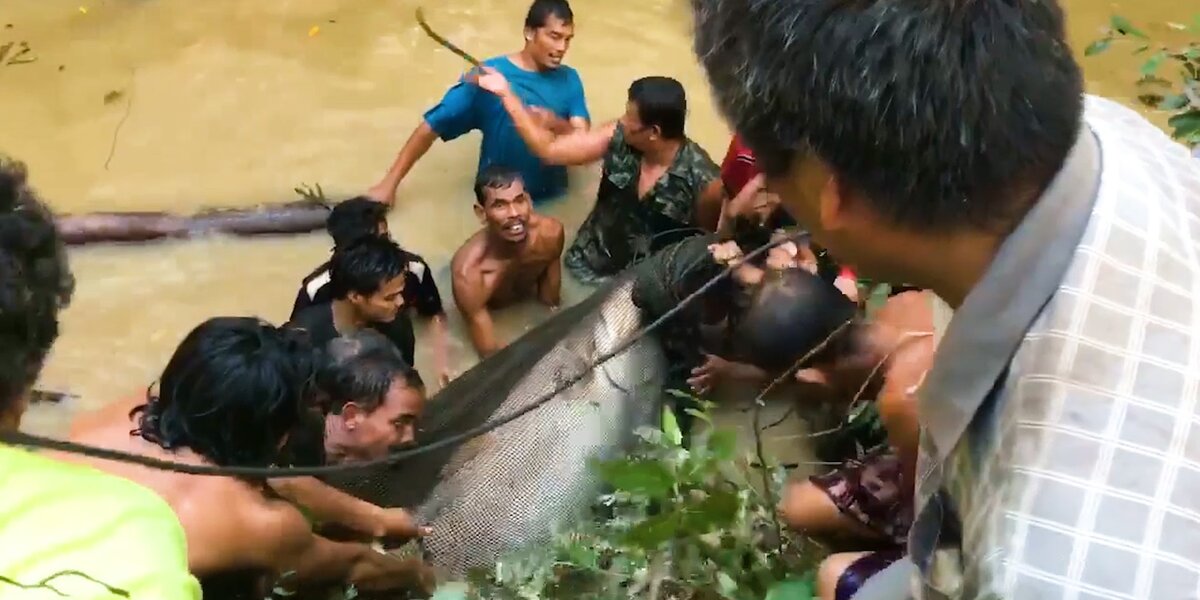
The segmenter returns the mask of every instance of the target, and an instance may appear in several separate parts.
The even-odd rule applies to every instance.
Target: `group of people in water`
[[[871,402],[885,434],[832,471],[789,483],[779,505],[780,519],[799,533],[825,538],[837,549],[819,568],[817,591],[822,600],[902,598],[1056,598],[1083,590],[1097,597],[1192,597],[1200,584],[1200,562],[1173,541],[1200,530],[1181,482],[1200,480],[1200,458],[1186,441],[1200,429],[1194,422],[1197,330],[1190,291],[1200,280],[1193,223],[1200,219],[1200,165],[1137,115],[1103,99],[1085,97],[1056,3],[980,2],[939,6],[825,6],[811,0],[693,0],[697,52],[735,134],[721,166],[686,135],[687,99],[680,82],[655,75],[634,81],[621,118],[593,127],[579,74],[562,63],[574,34],[574,15],[566,0],[534,0],[525,19],[525,47],[468,73],[425,115],[380,183],[331,209],[327,223],[334,253],[302,281],[288,324],[279,327],[248,316],[211,318],[189,332],[146,393],[82,418],[70,430],[74,442],[202,467],[340,464],[375,459],[415,439],[427,388],[414,366],[416,341],[410,311],[429,319],[438,380],[448,381],[446,317],[430,264],[390,239],[386,217],[401,182],[435,141],[483,131],[474,210],[483,227],[457,250],[450,265],[454,301],[481,358],[501,350],[491,312],[519,301],[558,306],[563,272],[596,286],[663,248],[708,233],[711,263],[731,268],[734,285],[720,328],[695,327],[697,346],[676,385],[707,395],[731,380],[758,386],[789,376],[803,404],[824,403],[844,412]],[[380,552],[374,541],[402,541],[429,533],[404,508],[381,508],[343,493],[317,478],[214,477],[64,453],[42,456],[0,444],[0,591],[41,587],[74,597],[175,599],[261,597],[271,574],[286,588],[352,583],[361,590],[430,589],[429,565]],[[61,238],[20,163],[4,159],[0,175],[0,430],[15,431],[74,287]],[[573,238],[536,204],[565,192],[567,166],[595,163],[603,170],[595,205]],[[895,285],[885,303],[867,319],[859,271]],[[1134,451],[1162,462],[1170,477],[1149,468],[1109,478],[1113,461]],[[1140,530],[1095,535],[1106,517],[1144,516]],[[1091,503],[1070,515],[1055,508],[1081,497]],[[1117,555],[1115,537],[1146,555]],[[1048,531],[1074,542],[1033,544]],[[750,261],[749,251],[770,242],[770,252]]]

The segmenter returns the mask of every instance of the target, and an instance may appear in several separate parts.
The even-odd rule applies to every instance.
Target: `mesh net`
[[[655,424],[660,414],[663,387],[667,379],[667,364],[662,339],[668,328],[637,338],[630,347],[598,366],[596,362],[636,336],[642,327],[677,304],[688,289],[699,288],[714,267],[706,252],[708,238],[692,238],[674,245],[634,267],[579,304],[563,310],[455,380],[430,400],[421,434],[425,439],[439,439],[461,433],[526,408],[583,373],[583,377],[533,411],[457,446],[433,451],[367,472],[355,471],[328,477],[327,481],[368,501],[385,506],[418,507],[417,514],[434,532],[424,540],[427,559],[450,576],[463,576],[476,567],[490,568],[501,556],[551,539],[557,529],[584,515],[602,489],[590,461],[617,457],[632,445],[636,428]]]

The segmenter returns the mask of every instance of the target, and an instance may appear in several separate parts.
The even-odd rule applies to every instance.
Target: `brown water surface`
[[[0,150],[28,162],[36,186],[57,211],[164,210],[187,212],[210,206],[243,206],[292,199],[296,184],[318,182],[334,197],[356,194],[377,180],[420,117],[463,69],[465,64],[421,35],[413,17],[418,1],[306,0],[4,0],[0,5],[0,42],[27,41],[35,63],[0,67]],[[77,392],[83,398],[64,409],[38,409],[29,417],[29,430],[58,433],[70,413],[136,392],[152,381],[181,337],[201,319],[215,315],[253,314],[277,322],[286,319],[299,279],[326,257],[330,243],[322,233],[288,238],[241,240],[227,239],[79,249],[71,254],[79,289],[63,320],[63,333],[43,377],[43,386]],[[566,61],[581,72],[595,121],[616,117],[623,109],[626,87],[636,77],[658,73],[680,79],[690,92],[689,134],[719,159],[727,142],[727,129],[714,112],[704,79],[690,51],[689,18],[680,0],[611,0],[576,3],[577,37]],[[437,270],[455,333],[455,361],[464,368],[473,361],[452,304],[445,265],[457,245],[477,228],[469,189],[477,157],[477,135],[449,144],[438,144],[405,181],[390,226],[401,243],[426,257]],[[430,23],[475,55],[490,56],[518,49],[526,2],[513,0],[426,3]],[[1165,20],[1189,18],[1176,0],[1145,0],[1123,4],[1083,0],[1067,0],[1072,42],[1082,50],[1116,10],[1162,33]],[[1085,62],[1091,91],[1126,98],[1135,60],[1113,53]],[[577,169],[569,197],[545,209],[574,229],[589,209],[597,178],[594,169]],[[545,314],[537,307],[508,310],[499,317],[499,328],[508,340]],[[418,349],[418,364],[427,364],[428,352]],[[578,299],[581,291],[570,287],[566,299]]]

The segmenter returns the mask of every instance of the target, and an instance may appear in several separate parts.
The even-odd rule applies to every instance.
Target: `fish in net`
[[[416,507],[416,515],[433,530],[422,542],[427,559],[447,577],[463,577],[476,568],[492,568],[499,558],[551,540],[556,532],[585,516],[603,488],[591,462],[622,456],[636,442],[635,429],[658,425],[669,368],[664,339],[681,331],[668,326],[638,337],[627,348],[601,364],[596,363],[638,335],[640,330],[721,271],[708,255],[709,236],[698,236],[676,243],[631,268],[579,304],[563,310],[468,371],[429,400],[420,436],[433,440],[455,435],[530,407],[575,378],[580,379],[532,411],[464,443],[412,457],[394,465],[330,476],[327,481],[364,499],[383,506]],[[691,321],[675,316],[667,323]]]

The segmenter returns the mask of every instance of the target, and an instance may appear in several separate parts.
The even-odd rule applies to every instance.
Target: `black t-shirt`
[[[404,299],[406,312],[411,308],[424,317],[433,317],[444,313],[442,300],[431,270],[423,258],[417,254],[407,253],[408,270],[405,276],[405,287],[402,295]],[[313,305],[327,303],[332,300],[328,284],[330,279],[328,260],[304,278],[296,296],[290,319],[294,320],[301,311]]]
[[[326,347],[330,341],[340,336],[334,325],[331,302],[310,306],[300,311],[286,326],[307,331],[314,345],[322,349]],[[401,311],[392,322],[384,323],[374,323],[369,326],[387,337],[398,348],[404,359],[410,366],[414,365],[415,337],[411,320],[405,312]]]

